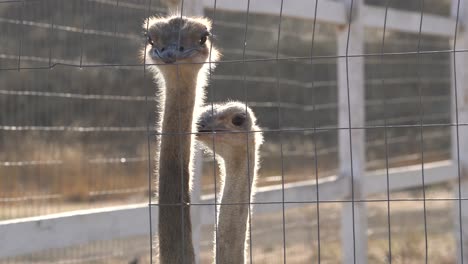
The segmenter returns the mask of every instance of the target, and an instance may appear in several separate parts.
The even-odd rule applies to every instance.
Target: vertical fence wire
[[[21,75],[21,58],[23,50],[24,32],[24,27],[23,23],[24,17],[25,4],[25,0],[21,0],[21,6],[19,11],[19,15],[20,25],[18,31],[18,52],[17,65],[17,69],[18,75]],[[19,117],[17,113],[13,113],[12,115],[12,119],[13,123],[15,123],[19,121]],[[19,143],[17,138],[16,136],[14,140],[17,145]],[[14,214],[13,212],[13,208],[10,208],[10,214]],[[14,158],[19,158],[16,154]],[[14,104],[12,104],[12,108],[14,108]],[[16,172],[18,173],[18,169]],[[20,84],[23,85],[23,83]]]
[[[186,201],[184,195],[185,191],[189,192],[190,191],[185,189],[185,183],[184,181],[186,176],[191,177],[188,175],[184,175],[184,144],[187,144],[187,139],[182,133],[187,132],[182,129],[181,107],[179,103],[177,113],[178,132],[182,135],[179,135],[179,146],[178,161],[180,164],[180,172],[179,170],[181,181],[181,196],[179,201],[181,214],[181,240],[183,241],[181,254],[182,256],[182,263],[186,263],[186,256],[185,247],[186,239],[192,242],[192,237],[186,237],[185,230],[185,224],[192,224],[190,223],[185,223],[185,208],[190,205],[191,200]],[[179,65],[176,65],[176,84],[179,85],[181,84],[180,77],[181,71]],[[177,37],[177,50],[180,46],[181,40],[182,23],[180,23],[178,32]],[[182,19],[184,10],[184,0],[180,1],[180,13],[179,18]],[[179,102],[182,100],[182,95],[179,88],[177,96]],[[167,174],[163,177],[169,177]],[[193,246],[193,243],[188,244]],[[174,206],[173,204],[168,206]],[[192,135],[187,135],[190,137]],[[186,179],[188,181],[191,179]],[[167,107],[167,105],[164,106]]]
[[[459,233],[459,240],[460,256],[461,264],[465,263],[464,262],[464,252],[463,241],[462,208],[462,195],[461,186],[462,182],[461,179],[462,171],[460,163],[460,155],[459,124],[458,101],[458,91],[457,76],[456,55],[456,51],[458,31],[459,21],[460,4],[461,0],[457,0],[456,18],[455,25],[453,43],[453,65],[453,74],[453,91],[454,97],[453,104],[454,102],[455,125],[456,147],[456,156],[458,183],[457,189],[458,193],[458,211]]]
[[[417,60],[416,68],[417,66],[416,74],[419,97],[420,117],[420,130],[421,166],[422,191],[423,195],[423,204],[424,226],[424,231],[425,253],[425,263],[428,263],[428,243],[427,220],[426,192],[425,185],[425,170],[424,161],[425,163],[424,154],[424,130],[423,126],[424,124],[423,93],[421,85],[421,59],[420,54],[421,50],[422,28],[423,23],[424,13],[425,0],[420,0],[420,15],[419,28],[417,48],[417,52],[416,56]]]
[[[388,159],[389,161],[389,154],[387,128],[387,102],[385,90],[385,78],[382,73],[382,78],[381,85],[383,89],[383,103],[384,127],[385,161],[386,184],[387,212],[387,218],[388,240],[388,256],[387,256],[389,264],[393,263],[392,262],[392,256],[391,233],[391,219],[390,215],[391,209],[390,195],[389,164]],[[380,50],[382,55],[384,52],[385,44],[385,37],[387,26],[388,12],[389,4],[391,0],[385,0],[385,11],[383,28],[382,39],[382,44]],[[381,66],[383,67],[384,57],[383,54],[380,59]]]
[[[117,14],[118,13],[120,0],[116,0],[115,3],[115,5],[113,9],[113,35],[115,39],[112,49],[112,63],[117,64],[117,47],[119,43],[118,38],[117,40],[118,24],[119,18]]]
[[[24,24],[23,18],[23,14],[25,6],[25,0],[22,0],[21,5],[21,7],[19,17],[20,23],[18,38],[19,38],[18,43],[18,51],[17,70],[20,71],[21,69],[21,58],[23,42],[24,32],[24,27],[23,22]]]
[[[151,124],[154,122],[151,118],[149,104],[149,97],[147,94],[145,97],[145,108],[147,112],[146,123],[146,141],[147,149],[146,147],[147,155],[147,162],[148,194],[148,210],[149,232],[149,255],[150,263],[153,263],[153,229],[152,208],[152,204],[153,192],[152,188],[153,182],[153,169],[151,159],[151,140],[153,135],[150,131]],[[148,0],[147,10],[145,16],[145,35],[149,35],[149,20],[151,16],[151,8],[152,0]],[[143,79],[146,80],[147,68],[146,64],[147,58],[147,40],[145,39],[143,58]],[[160,136],[156,135],[156,142],[161,141]],[[150,87],[149,91],[154,91]],[[161,144],[156,144],[158,148]],[[158,154],[155,158],[159,158]]]
[[[316,230],[317,234],[317,263],[320,264],[321,262],[321,249],[320,226],[320,205],[319,182],[318,156],[317,153],[317,123],[317,114],[316,110],[317,104],[315,97],[314,81],[315,73],[314,61],[312,58],[314,55],[315,50],[314,49],[317,20],[318,4],[319,0],[315,0],[314,11],[314,17],[312,27],[312,35],[310,51],[311,60],[310,61],[311,69],[310,67],[311,75],[310,81],[311,79],[312,97],[312,115],[313,117],[312,122],[312,126],[313,130],[312,133],[312,137],[314,157],[314,169],[315,179],[316,189],[315,187],[316,195],[316,208],[317,226]],[[306,96],[303,97],[306,98]]]
[[[87,11],[88,1],[84,0],[79,1],[80,19],[80,23],[81,31],[79,34],[79,67],[77,71],[80,77],[78,81],[80,86],[84,86],[84,81],[82,77],[85,76],[85,72],[89,71],[91,69],[83,69],[82,67],[84,60],[84,54],[86,45],[85,42],[87,38],[84,33],[87,26],[87,19],[88,13]],[[85,164],[83,159],[81,157],[79,160],[79,174],[86,178],[85,189],[92,190],[93,186],[93,179],[88,173],[88,168]],[[87,145],[88,135],[82,133],[79,137],[79,147],[83,154],[86,155],[87,149]],[[81,101],[78,108],[81,113],[87,113],[86,102]],[[90,251],[84,248],[79,250],[73,250],[73,258],[79,259],[81,250],[85,252]],[[95,248],[100,251],[102,250],[102,241],[96,241]],[[85,94],[88,93],[88,87],[83,88]],[[91,207],[91,203],[88,200],[87,204]]]
[[[242,65],[241,63],[243,69],[242,74],[242,80],[243,96],[245,107],[245,111],[246,117],[248,114],[248,103],[246,81],[246,67],[245,60],[247,44],[247,39],[248,29],[250,10],[250,0],[247,0],[247,3],[245,15],[245,24],[243,40],[242,53]],[[250,175],[250,166],[256,166],[256,164],[250,164],[250,158],[247,158],[247,167],[248,187],[249,185],[248,194],[249,198],[248,203],[249,203],[248,208],[248,229],[249,257],[250,263],[253,263],[253,244],[252,239],[253,241],[252,232],[252,209],[251,205],[252,193],[251,182],[254,181],[253,176],[255,175]],[[249,154],[250,150],[249,145],[249,141],[250,133],[247,132],[246,135],[247,157],[250,157]],[[252,135],[255,137],[255,134]]]
[[[53,53],[52,44],[55,40],[55,36],[54,25],[55,21],[53,13],[54,13],[54,6],[52,2],[52,0],[48,0],[47,2],[47,6],[49,18],[50,28],[47,33],[48,34],[48,38],[45,44],[49,46],[48,53],[49,58],[48,59],[48,65],[50,66],[52,63],[52,57]],[[48,70],[46,74],[47,89],[50,90],[51,76],[53,74],[52,70]],[[52,257],[57,259],[61,258],[60,253],[62,252],[56,252]],[[55,178],[58,172],[52,172]],[[46,103],[49,104],[51,100],[47,99]],[[55,152],[55,143],[53,149],[52,153],[53,152]],[[47,114],[49,115],[51,114],[50,110]],[[51,212],[47,211],[46,214],[51,213]],[[58,180],[60,180],[60,177],[58,177]],[[46,140],[49,141],[49,138]],[[41,160],[41,158],[38,159]],[[60,185],[60,183],[57,184]],[[45,200],[44,203],[46,203]]]
[[[353,249],[353,263],[356,264],[356,246],[355,213],[355,192],[353,167],[353,159],[352,136],[351,108],[350,92],[349,77],[349,49],[351,29],[353,14],[353,8],[354,0],[351,0],[349,8],[349,15],[348,13],[349,19],[348,24],[345,55],[346,77],[347,100],[348,118],[349,145],[350,157],[350,163],[351,185],[351,192],[352,214],[352,227]],[[362,12],[359,9],[358,12]]]
[[[217,249],[216,245],[218,242],[218,238],[219,234],[218,229],[218,214],[219,210],[218,208],[219,204],[218,201],[219,197],[218,190],[219,188],[217,182],[217,167],[216,152],[217,154],[215,137],[214,133],[211,137],[211,145],[213,154],[212,161],[213,184],[214,190],[214,223],[213,227],[214,231],[214,237],[213,254],[217,257]],[[209,59],[208,64],[209,68],[208,73],[208,80],[211,82],[213,78],[212,77],[213,72],[212,53],[216,34],[215,33],[215,25],[217,9],[217,0],[214,0],[213,7],[213,15],[211,32],[210,33],[212,37],[210,44],[209,51]],[[210,95],[210,100],[211,114],[214,115],[214,100],[216,92],[214,85],[209,85]],[[215,257],[213,262],[218,263],[218,259],[219,258]]]
[[[84,32],[85,32],[86,24],[86,5],[87,1],[86,0],[82,0],[81,3],[80,8],[81,6],[81,14],[80,14],[82,22],[81,26],[80,43],[80,52],[79,67],[81,70],[83,63],[83,50],[85,38],[84,40],[85,35]]]
[[[282,130],[281,103],[282,99],[281,96],[280,73],[280,63],[278,60],[279,58],[281,34],[281,29],[283,14],[283,10],[284,0],[281,0],[279,14],[278,30],[277,35],[276,52],[275,56],[276,60],[275,62],[276,70],[276,78],[277,100],[277,105],[278,131],[280,148],[281,170],[281,185],[282,193],[281,197],[282,213],[282,229],[283,251],[283,263],[286,263],[287,252],[286,249],[286,227],[285,206],[284,175],[284,164],[283,141],[282,137],[283,135]]]

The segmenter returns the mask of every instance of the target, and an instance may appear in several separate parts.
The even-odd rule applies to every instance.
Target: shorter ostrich
[[[259,148],[263,142],[262,132],[250,132],[260,130],[256,123],[256,119],[251,109],[244,104],[237,102],[229,102],[225,104],[210,105],[203,108],[198,123],[198,138],[210,151],[215,153],[217,161],[220,167],[222,184],[221,189],[221,199],[218,217],[218,228],[216,236],[214,253],[217,263],[245,263],[245,258],[247,246],[249,219],[249,206],[254,194],[256,177],[259,166]]]

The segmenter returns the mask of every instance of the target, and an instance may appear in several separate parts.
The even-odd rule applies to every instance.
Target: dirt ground
[[[442,264],[455,263],[456,255],[453,222],[453,201],[426,201],[426,224],[424,224],[424,205],[422,201],[390,201],[390,226],[388,222],[387,202],[367,202],[369,228],[367,232],[369,240],[368,253],[369,263],[389,263],[390,256],[393,264],[425,263],[427,245],[428,263]],[[251,246],[248,257],[251,263],[319,263],[340,263],[341,258],[340,229],[340,219],[341,205],[337,203],[322,203],[318,206],[312,205],[284,210],[284,233],[283,229],[283,215],[281,209],[276,213],[260,215],[253,214],[251,230]],[[0,263],[119,263],[150,263],[150,242],[149,235],[118,240],[97,242],[66,249],[57,249],[1,261]],[[213,227],[205,226],[202,231],[201,245],[201,263],[211,263],[212,249]],[[426,193],[432,197],[446,198],[452,195],[446,190],[437,189]],[[403,198],[420,197],[420,191],[392,194],[392,199]],[[374,198],[385,199],[382,195]],[[319,208],[320,219],[316,216]],[[392,243],[389,248],[389,237]],[[355,247],[359,251],[359,244]],[[317,238],[320,231],[320,239]],[[389,236],[389,226],[391,231]]]

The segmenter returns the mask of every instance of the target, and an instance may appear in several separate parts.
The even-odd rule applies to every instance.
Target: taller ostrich
[[[175,16],[169,17],[155,17],[148,19],[143,27],[148,28],[146,53],[147,63],[155,64],[152,68],[159,83],[162,88],[158,96],[162,108],[159,127],[161,132],[158,166],[159,178],[158,184],[159,210],[159,261],[163,264],[195,263],[192,239],[192,231],[190,213],[190,186],[192,173],[193,147],[194,136],[190,133],[196,129],[193,117],[203,102],[204,96],[204,88],[210,68],[210,63],[218,60],[218,51],[211,47],[209,38],[210,34],[211,22],[204,18],[194,18]]]

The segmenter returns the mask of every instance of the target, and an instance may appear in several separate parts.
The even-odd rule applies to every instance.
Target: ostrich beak
[[[159,52],[159,56],[164,63],[171,64],[176,62],[178,55],[179,52],[177,48],[177,45],[168,45],[163,51]]]
[[[197,124],[197,129],[198,133],[211,133],[215,132],[226,131],[226,129],[221,125],[223,124],[217,124],[217,122],[210,117],[211,118],[203,119],[199,120],[199,121]]]
[[[198,128],[197,134],[199,135],[202,134],[215,134],[217,133],[229,131],[230,130],[223,128],[225,127],[206,127],[204,128]]]
[[[173,43],[161,49],[160,50],[156,48],[155,51],[157,55],[164,63],[169,64],[175,63],[177,60],[181,60],[194,56],[200,49],[199,47],[195,47],[185,48],[174,43]]]
[[[212,126],[208,124],[210,123],[208,121],[203,119],[204,120],[200,120],[197,124],[197,129],[198,133],[209,132],[213,131]]]

